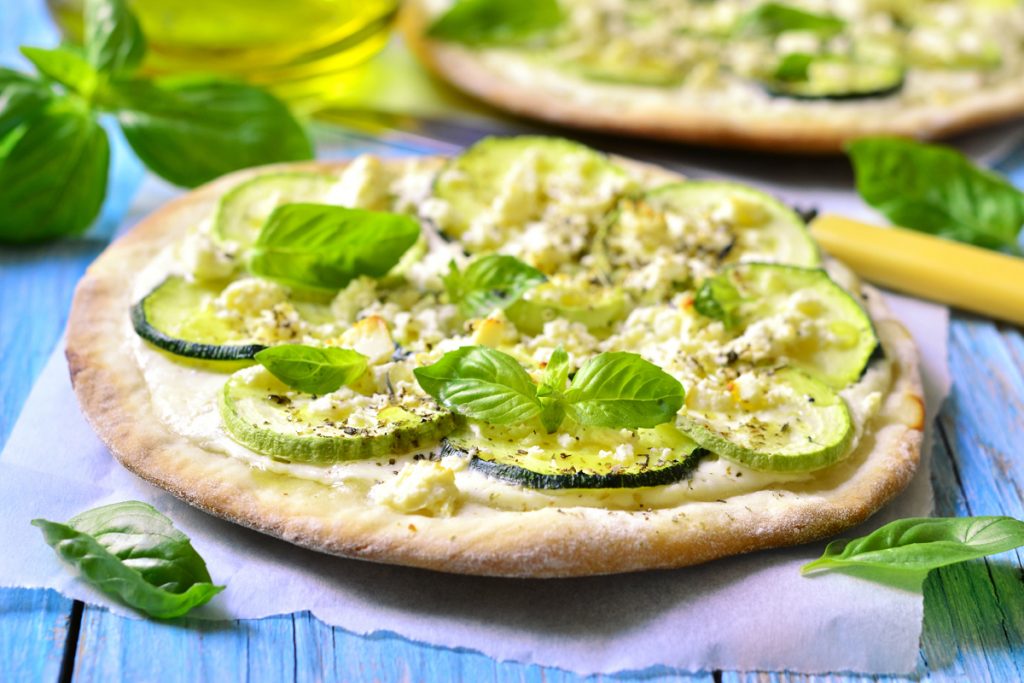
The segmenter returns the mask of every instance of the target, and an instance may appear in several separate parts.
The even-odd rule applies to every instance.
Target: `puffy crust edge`
[[[361,494],[312,482],[268,475],[232,458],[204,450],[157,420],[149,389],[131,350],[124,320],[131,303],[131,278],[153,257],[211,211],[218,196],[237,182],[267,169],[255,169],[232,174],[165,205],[106,250],[87,271],[77,288],[68,324],[67,356],[73,385],[87,419],[120,463],[138,476],[209,513],[307,548],[342,556],[457,573],[517,577],[567,577],[685,566],[726,556],[816,540],[860,523],[907,486],[918,464],[924,417],[917,353],[909,334],[891,317],[877,293],[868,287],[868,306],[894,369],[893,386],[856,452],[814,483],[760,491],[717,502],[688,502],[673,508],[634,512],[586,508],[550,508],[525,512],[486,509],[442,519],[397,513],[384,506],[366,505]],[[289,167],[339,170],[341,164],[302,164]]]
[[[465,93],[517,115],[567,127],[704,145],[778,152],[833,154],[841,152],[845,143],[857,138],[874,135],[892,135],[930,140],[949,137],[957,133],[1008,120],[1024,114],[1024,82],[1008,82],[952,104],[921,106],[903,110],[895,118],[890,110],[857,109],[857,117],[834,116],[845,112],[844,104],[819,102],[790,109],[784,116],[752,112],[749,107],[717,107],[698,102],[687,104],[674,99],[650,108],[603,107],[539,87],[513,83],[485,65],[472,50],[423,37],[428,15],[422,0],[408,0],[400,16],[400,28],[409,47],[430,70]]]

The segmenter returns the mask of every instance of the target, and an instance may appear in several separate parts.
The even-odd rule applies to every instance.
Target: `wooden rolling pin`
[[[827,252],[844,262],[866,280],[899,291],[1024,325],[1024,259],[900,228],[881,228],[835,215],[825,214],[813,221],[810,227],[812,235]]]

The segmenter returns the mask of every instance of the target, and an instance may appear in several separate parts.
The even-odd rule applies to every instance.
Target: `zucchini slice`
[[[213,313],[212,302],[220,293],[221,289],[171,275],[131,308],[131,320],[136,333],[154,346],[178,356],[211,361],[235,361],[252,359],[255,354],[264,349],[267,345],[252,343],[238,344],[238,333]]]
[[[626,60],[618,50],[609,50],[575,57],[562,63],[562,68],[568,72],[575,73],[587,80],[604,83],[621,84],[633,84],[654,87],[672,87],[681,84],[687,75],[687,68],[671,60],[659,58],[655,56],[638,54]]]
[[[582,489],[647,487],[671,484],[687,477],[696,467],[707,452],[671,425],[661,425],[657,428],[637,430],[625,438],[619,430],[596,428],[583,428],[571,435],[548,434],[524,426],[504,427],[476,424],[473,429],[463,429],[445,439],[445,452],[472,455],[470,467],[497,479],[535,489]]]
[[[279,172],[260,175],[243,182],[222,196],[214,214],[212,234],[219,242],[233,242],[243,249],[252,245],[265,221],[277,206],[288,203],[314,202],[322,198],[339,179],[334,175],[314,172]]]
[[[621,289],[603,286],[600,282],[593,282],[587,279],[571,279],[556,275],[548,281],[530,290],[505,310],[505,314],[515,325],[519,331],[532,335],[542,334],[545,323],[560,318],[583,324],[592,331],[609,330],[613,323],[625,316],[628,308],[627,300]]]
[[[468,232],[475,219],[489,212],[502,214],[489,229],[495,232],[480,249],[490,251],[501,245],[512,233],[496,234],[503,230],[521,232],[525,223],[539,218],[547,206],[555,199],[600,215],[614,206],[620,190],[631,182],[628,174],[604,155],[584,145],[564,139],[535,136],[521,136],[509,138],[485,138],[448,163],[439,173],[433,188],[434,196],[448,203],[447,211],[434,219],[442,233],[458,239]],[[473,244],[466,243],[467,251],[476,251]],[[578,231],[589,226],[569,226]]]
[[[797,370],[784,368],[756,376],[756,380],[764,383],[763,390],[754,396],[745,396],[733,386],[733,393],[723,401],[712,401],[713,407],[693,406],[691,402],[704,403],[697,392],[687,391],[687,405],[679,416],[679,427],[701,446],[725,458],[757,470],[792,472],[819,470],[836,462],[846,454],[854,432],[852,421],[845,401],[829,387]],[[722,403],[730,404],[728,409],[723,409]]]
[[[905,78],[905,69],[902,64],[862,62],[842,57],[821,56],[810,58],[801,77],[789,78],[770,78],[763,81],[765,89],[771,96],[807,100],[843,100],[885,97],[896,93],[902,89]]]
[[[427,398],[413,407],[407,399],[401,403],[394,398],[378,401],[359,401],[370,405],[356,408],[356,402],[349,400],[349,414],[320,415],[310,406],[316,397],[291,390],[262,367],[252,367],[235,373],[226,382],[221,395],[220,411],[225,426],[232,439],[252,450],[284,461],[318,464],[377,457],[431,447],[456,426],[456,417]]]
[[[783,355],[788,365],[801,370],[835,389],[840,389],[860,378],[879,347],[879,341],[870,318],[861,306],[848,292],[832,281],[824,270],[769,264],[750,263],[731,266],[704,282],[697,296],[697,310],[702,312],[705,296],[732,299],[720,304],[734,309],[723,313],[721,317],[732,324],[737,337],[732,349],[740,354],[765,342],[777,350],[771,354],[775,362]]]
[[[820,262],[819,252],[804,222],[796,212],[766,193],[738,184],[724,181],[695,180],[666,184],[645,194],[638,206],[641,211],[650,210],[664,215],[669,214],[698,230],[709,222],[723,224],[733,237],[724,249],[713,255],[717,262],[728,263],[749,260],[769,261],[808,267],[818,266]],[[620,228],[621,215],[609,227],[609,237]],[[688,244],[676,244],[666,241],[665,248],[690,249]],[[698,252],[703,239],[694,238]],[[615,254],[608,254],[614,264]]]

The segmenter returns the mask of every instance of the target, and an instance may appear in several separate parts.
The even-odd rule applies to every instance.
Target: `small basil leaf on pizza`
[[[577,422],[583,425],[616,428],[651,428],[674,419],[683,404],[685,393],[681,382],[637,354],[626,352],[604,352],[587,361],[575,375],[565,395],[567,413]]]
[[[958,151],[942,146],[925,144],[902,139],[878,137],[862,139],[849,144],[846,148],[854,168],[858,192],[865,201],[898,225],[987,248],[1000,249],[1017,254],[1021,253],[1019,235],[1024,224],[1024,194],[1000,176],[978,167]]]
[[[283,204],[276,208],[263,226],[248,256],[248,269],[255,275],[293,287],[334,290],[342,288],[358,276],[383,277],[419,239],[420,227],[414,218],[398,214],[318,204]]]
[[[496,309],[503,309],[515,302],[528,290],[546,281],[546,276],[538,270],[514,257],[506,255],[488,255],[473,261],[465,270],[460,272],[453,262],[449,265],[449,273],[443,279],[450,300],[458,306],[462,315],[468,318],[485,316]]]
[[[542,384],[550,388],[555,392],[559,393],[564,392],[569,374],[569,355],[561,345],[554,350],[549,358],[545,371]]]
[[[698,313],[713,319],[722,321],[727,328],[732,328],[739,324],[738,315],[738,309],[743,300],[738,290],[727,278],[720,276],[714,276],[704,280],[694,300],[694,306]]]
[[[1024,522],[1010,517],[984,516],[955,518],[911,518],[896,520],[863,537],[852,540],[841,539],[829,543],[822,557],[803,566],[800,572],[807,573],[820,570],[858,567],[872,569],[923,573],[936,568],[1007,551],[1024,546]]]
[[[254,358],[278,379],[290,387],[305,393],[320,395],[332,392],[355,381],[364,374],[368,366],[368,358],[355,350],[330,347],[317,347],[287,344],[270,347],[255,354]]]
[[[814,13],[783,3],[768,2],[760,5],[742,17],[736,26],[735,31],[738,35],[751,36],[776,36],[787,31],[804,31],[827,35],[840,32],[846,27],[846,21],[832,15]]]
[[[447,353],[435,364],[414,369],[414,373],[421,387],[445,407],[460,415],[493,424],[509,424],[532,419],[541,413],[542,407],[537,395],[537,386],[515,358],[500,351],[483,346],[466,346]]]
[[[559,27],[564,22],[564,14],[557,0],[457,0],[454,5],[428,28],[427,35],[432,38],[479,46],[516,44],[528,42]]]
[[[205,563],[184,533],[175,528],[171,520],[149,505],[138,501],[129,501],[104,506],[81,513],[63,524],[42,519],[32,520],[32,524],[41,529],[45,539],[62,559],[77,569],[82,578],[109,595],[150,616],[165,619],[178,617],[207,602],[225,587],[213,584]]]

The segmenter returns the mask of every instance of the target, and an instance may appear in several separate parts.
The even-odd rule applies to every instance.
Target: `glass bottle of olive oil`
[[[148,38],[149,50],[143,69],[153,75],[191,73],[220,74],[265,86],[304,109],[314,109],[327,104],[344,88],[345,72],[376,54],[385,45],[398,0],[128,0]],[[82,0],[47,0],[50,10],[64,32],[74,40],[80,40],[82,31]]]

